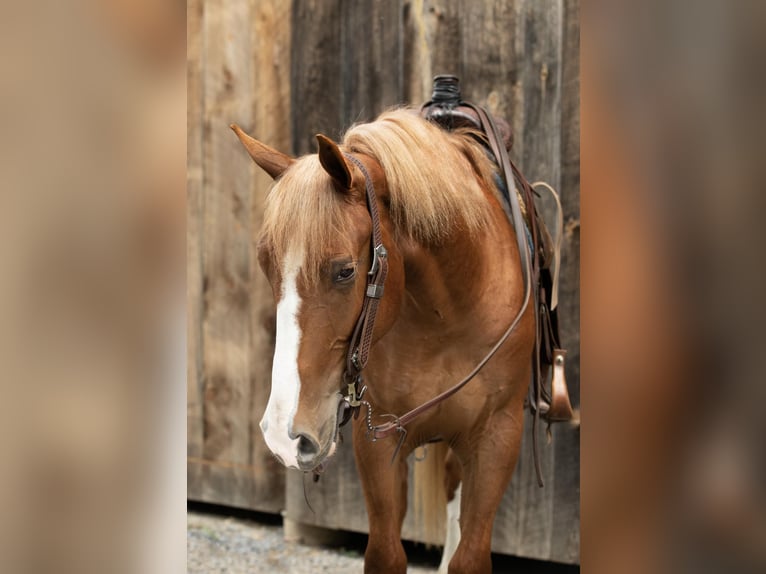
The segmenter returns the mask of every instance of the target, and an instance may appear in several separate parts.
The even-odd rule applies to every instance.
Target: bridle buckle
[[[371,266],[368,275],[373,278],[377,273],[380,267],[380,261],[387,258],[387,251],[383,243],[376,245],[373,251],[373,257]]]
[[[357,371],[361,371],[362,367],[360,363],[359,354],[359,348],[355,349],[351,359],[352,364],[355,368]]]

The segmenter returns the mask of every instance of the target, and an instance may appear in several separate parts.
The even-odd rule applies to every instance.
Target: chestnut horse
[[[532,304],[521,314],[525,290],[516,238],[494,183],[496,168],[471,133],[445,131],[405,109],[385,113],[373,122],[352,127],[339,145],[319,134],[319,153],[294,159],[264,145],[232,125],[254,161],[276,180],[268,198],[258,246],[259,262],[272,287],[277,306],[277,329],[271,395],[260,425],[268,447],[285,466],[309,471],[320,466],[336,449],[346,387],[343,383],[349,344],[367,293],[367,273],[374,261],[370,247],[374,219],[367,206],[367,184],[373,187],[383,245],[387,251],[388,272],[374,323],[369,361],[364,371],[367,400],[374,416],[405,413],[451,387],[477,365],[517,319],[509,337],[474,379],[460,391],[411,422],[406,435],[370,441],[364,415],[353,420],[353,442],[369,518],[369,540],[365,555],[365,572],[405,573],[407,560],[399,537],[407,505],[407,456],[420,444],[445,440],[451,448],[448,463],[462,471],[448,486],[453,492],[461,479],[457,499],[451,503],[453,517],[459,504],[459,533],[449,533],[444,566],[449,560],[449,572],[491,572],[490,543],[495,514],[517,463],[522,433],[524,401],[530,381],[536,322]]]

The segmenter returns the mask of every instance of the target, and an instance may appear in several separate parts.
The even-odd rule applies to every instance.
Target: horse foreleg
[[[497,510],[517,463],[523,426],[523,413],[520,407],[515,417],[505,413],[495,413],[488,422],[485,433],[467,442],[471,447],[465,446],[458,453],[463,463],[464,478],[461,485],[460,542],[447,570],[451,574],[490,574],[492,570],[491,561],[491,541],[493,524]]]
[[[369,535],[365,558],[364,573],[369,574],[381,573],[406,574],[407,558],[401,542],[401,530],[407,506],[407,463],[404,449],[397,455],[397,459],[391,464],[391,459],[396,445],[393,440],[386,440],[370,443],[365,437],[365,428],[363,424],[354,424],[354,443],[357,466],[364,493],[369,524]],[[363,423],[361,416],[357,423]]]

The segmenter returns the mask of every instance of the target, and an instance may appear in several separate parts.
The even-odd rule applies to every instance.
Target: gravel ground
[[[269,573],[312,574],[323,572],[357,574],[363,571],[363,557],[358,549],[351,550],[315,547],[285,542],[281,525],[259,523],[254,521],[189,511],[187,515],[187,571],[192,574],[211,573],[244,574]],[[436,573],[436,567],[410,566],[408,572],[414,574]]]
[[[279,517],[198,504],[187,510],[187,572],[193,574],[211,573],[222,574],[313,574],[325,572],[336,574],[358,574],[363,572],[363,552],[366,539],[365,535],[346,533],[342,537],[347,548],[310,546],[286,541]],[[580,574],[579,566],[550,563],[493,554],[493,574]],[[409,558],[408,574],[435,573],[441,557],[438,549],[427,550],[424,545],[405,542],[405,549]],[[226,515],[234,513],[236,517]]]

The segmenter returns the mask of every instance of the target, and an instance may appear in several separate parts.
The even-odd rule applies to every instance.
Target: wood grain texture
[[[573,404],[579,404],[579,0],[410,0],[345,2],[341,0],[215,0],[189,3],[189,317],[189,422],[189,497],[261,510],[284,510],[288,519],[317,526],[367,532],[367,519],[353,456],[350,434],[318,485],[306,479],[305,491],[314,512],[305,503],[303,474],[283,471],[266,451],[257,426],[268,398],[274,337],[274,309],[270,290],[256,265],[253,241],[260,225],[265,195],[271,181],[254,167],[225,126],[234,120],[257,138],[294,155],[314,153],[316,132],[337,139],[354,121],[369,120],[389,106],[407,102],[418,105],[430,98],[433,74],[452,73],[460,76],[464,98],[485,105],[508,120],[516,133],[512,158],[530,180],[544,179],[560,191],[565,218],[560,297],[561,338],[568,351],[567,377]],[[546,445],[543,428],[540,437],[545,489],[537,488],[532,458],[531,422],[528,418],[519,464],[497,515],[493,540],[494,551],[568,563],[579,563],[579,432],[567,426],[554,427],[552,445]],[[402,532],[405,538],[439,544],[441,540],[428,539],[415,521],[412,503]]]
[[[321,133],[337,141],[342,133],[344,120],[341,106],[342,78],[342,63],[347,55],[341,53],[342,41],[342,3],[337,1],[315,0],[293,0],[292,23],[293,32],[291,66],[291,109],[292,143],[294,155],[300,155],[316,152],[315,134]]]
[[[201,457],[203,443],[201,375],[202,371],[202,346],[200,326],[202,319],[202,307],[201,303],[202,285],[201,253],[204,240],[200,223],[203,211],[202,164],[202,122],[203,104],[202,95],[201,30],[203,9],[201,0],[190,0],[187,9],[187,292],[187,423],[187,457]],[[199,489],[200,473],[198,468],[189,466],[187,470],[187,483],[190,494]]]
[[[562,343],[568,352],[566,373],[571,401],[576,408],[580,406],[580,344],[579,315],[580,259],[579,251],[580,191],[579,144],[580,140],[579,25],[579,0],[565,0],[562,51],[561,147],[561,177],[560,190],[564,214],[565,234],[562,250],[564,265],[560,279],[560,307]],[[572,526],[580,523],[580,507],[578,503],[580,488],[579,462],[580,454],[580,434],[566,427],[558,427],[554,434],[554,458],[556,465],[552,487],[555,504],[553,528],[551,535],[551,554],[566,562],[579,562],[580,529]]]
[[[397,2],[381,2],[374,0],[358,0],[360,1],[342,3],[341,54],[346,55],[341,60],[342,97],[341,102],[341,126],[344,130],[356,122],[371,121],[382,110],[403,102],[402,73],[401,11]]]
[[[512,156],[529,181],[545,180],[556,189],[560,189],[560,102],[561,98],[560,81],[561,60],[562,4],[558,1],[520,0],[514,3],[513,50],[518,58],[513,93],[513,130],[516,135]],[[566,468],[557,468],[554,448],[546,446],[543,430],[539,428],[540,460],[546,488],[538,488],[532,457],[532,426],[527,416],[520,462],[495,523],[494,539],[497,543],[504,539],[530,556],[551,558],[553,524],[556,518],[556,504],[553,485],[556,472],[567,472]],[[542,204],[542,210],[550,222],[554,220]]]
[[[518,80],[519,69],[525,60],[524,52],[519,51],[513,40],[516,21],[516,14],[514,9],[518,3],[504,2],[483,2],[480,9],[469,1],[461,3],[462,38],[460,55],[463,66],[463,74],[461,78],[464,98],[487,107],[491,113],[504,117],[510,121],[513,103],[514,86]]]
[[[259,275],[256,280],[252,238],[254,230],[253,213],[262,213],[262,200],[253,207],[253,192],[256,185],[255,167],[227,126],[233,121],[252,129],[256,76],[253,35],[278,18],[270,17],[267,3],[258,2],[258,13],[250,3],[231,0],[210,0],[191,18],[200,32],[190,35],[194,63],[189,74],[198,74],[200,96],[191,105],[202,104],[195,130],[201,125],[201,148],[199,166],[194,165],[196,158],[190,154],[190,172],[201,181],[200,197],[191,202],[190,249],[190,285],[188,297],[193,320],[190,330],[190,391],[189,429],[193,431],[189,449],[189,497],[198,500],[275,512],[283,507],[284,473],[263,444],[256,422],[269,394],[269,363],[273,348],[273,315],[270,292]],[[260,79],[270,86],[275,85],[272,57]],[[282,134],[288,130],[284,122],[266,136]],[[269,42],[270,49],[280,44]],[[288,56],[282,56],[287,68]]]
[[[276,330],[276,310],[270,285],[259,268],[255,246],[263,217],[264,203],[272,182],[271,178],[260,169],[255,168],[250,193],[251,197],[249,251],[252,274],[249,294],[251,335],[250,356],[253,385],[248,414],[252,451],[251,456],[258,497],[283,504],[285,484],[285,470],[270,453],[261,434],[258,424],[267,404],[271,386],[271,369]],[[253,3],[253,32],[252,59],[254,66],[251,106],[253,125],[249,132],[278,149],[290,152],[290,58],[291,24],[289,3],[279,0],[259,0]]]
[[[229,120],[251,123],[250,98],[251,72],[250,55],[250,12],[248,4],[229,0],[216,0],[205,3],[204,32],[205,97],[204,104],[204,156],[205,210],[203,221],[204,245],[203,255],[204,313],[202,329],[203,348],[204,430],[203,459],[245,465],[250,463],[249,403],[251,394],[249,291],[251,275],[249,245],[249,194],[253,170],[248,159],[239,153],[238,144],[227,129]],[[245,489],[240,476],[232,472],[218,473],[212,465],[204,468],[203,497],[237,504],[237,494]]]

